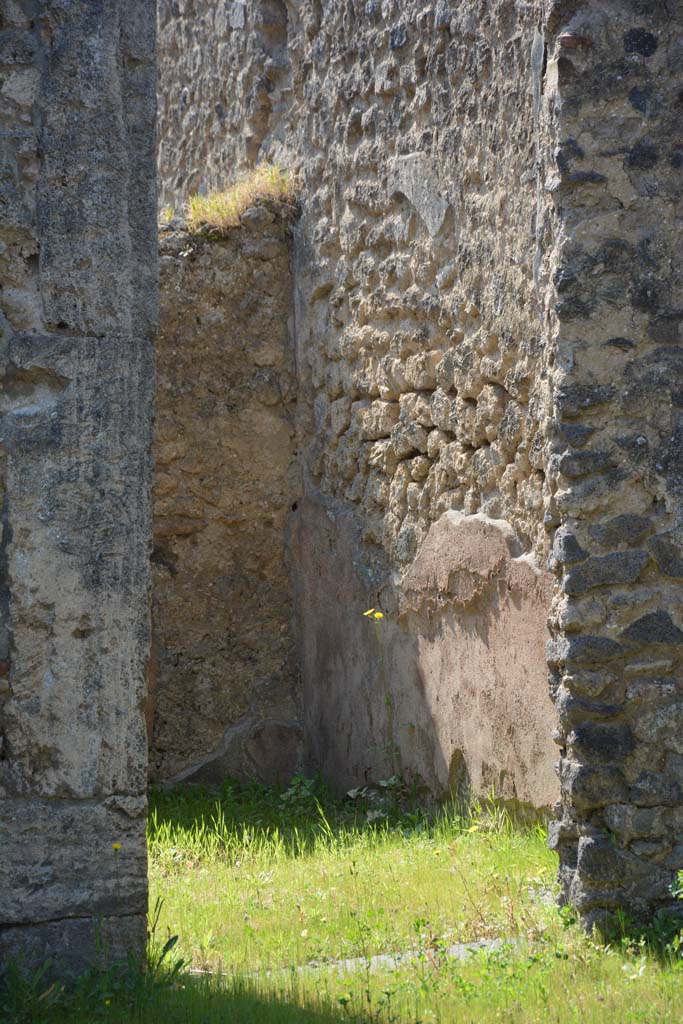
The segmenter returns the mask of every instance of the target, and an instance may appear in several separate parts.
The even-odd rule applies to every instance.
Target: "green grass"
[[[178,933],[180,945],[200,969],[223,972],[272,970],[306,963],[410,950],[426,936],[450,943],[497,937],[541,934],[550,915],[536,898],[553,885],[555,862],[539,830],[514,829],[503,815],[477,826],[469,817],[443,813],[430,823],[420,814],[390,816],[368,823],[367,816],[381,813],[377,809],[349,811],[328,801],[328,807],[303,800],[298,807],[251,792],[249,814],[241,814],[239,790],[225,789],[220,805],[206,798],[190,818],[176,803],[176,798],[157,798],[150,820],[151,899],[164,898],[160,924],[167,933]]]
[[[69,996],[40,978],[12,981],[0,1002],[0,1018],[13,1024],[104,1021],[197,1024],[206,1022],[323,1024],[327,1022],[398,1024],[505,1021],[658,1022],[680,1020],[683,973],[677,942],[654,944],[653,933],[604,946],[584,935],[570,914],[556,910],[555,857],[547,850],[543,828],[516,824],[495,804],[460,813],[453,806],[427,818],[396,785],[340,802],[308,780],[298,780],[285,794],[254,785],[227,785],[216,793],[187,788],[152,796],[149,829],[151,903],[160,907],[153,935],[152,969],[143,979],[129,968],[84,980]],[[495,937],[506,940],[502,950],[480,950],[462,962],[445,953],[453,943]],[[394,971],[368,969],[369,958],[380,953],[407,953],[413,956]],[[352,973],[334,965],[345,958],[358,958]]]

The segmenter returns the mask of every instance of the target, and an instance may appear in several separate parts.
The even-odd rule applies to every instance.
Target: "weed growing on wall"
[[[163,228],[169,226],[174,216],[175,212],[174,206],[170,204],[165,204],[159,211],[159,226]]]
[[[250,207],[265,203],[293,208],[296,201],[296,188],[294,180],[288,172],[277,166],[267,163],[259,164],[248,176],[240,179],[227,190],[214,192],[207,195],[196,195],[189,198],[186,209],[188,228],[192,231],[204,230],[219,234],[239,225],[241,215]]]

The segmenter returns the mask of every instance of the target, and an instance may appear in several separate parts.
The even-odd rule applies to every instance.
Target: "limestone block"
[[[401,420],[394,425],[391,432],[392,445],[399,459],[409,456],[417,452],[427,453],[428,431],[417,422],[411,421],[405,422]]]
[[[143,797],[132,815],[109,805],[74,801],[8,799],[3,808],[4,856],[0,865],[1,912],[3,924],[21,925],[31,921],[59,920],[66,907],[71,917],[92,918],[136,914],[144,919],[147,897],[146,872],[147,866],[145,828],[146,801]]]
[[[153,6],[122,0],[64,3],[47,0],[31,20],[13,3],[3,5],[2,61],[10,55],[13,72],[5,76],[0,117],[0,165],[9,187],[0,235],[0,492],[3,496],[0,562],[0,829],[3,853],[0,866],[0,949],[2,962],[19,954],[29,970],[49,960],[70,971],[144,952],[147,888],[145,838],[146,747],[143,708],[149,648],[149,556],[153,379],[152,340],[156,320],[155,31]]]
[[[378,400],[373,402],[356,402],[352,407],[353,416],[358,426],[361,437],[365,440],[376,440],[390,435],[394,426],[398,421],[400,410],[398,403]]]
[[[448,207],[448,202],[440,193],[438,173],[433,163],[425,153],[418,152],[396,158],[390,166],[388,188],[390,195],[397,192],[403,194],[415,208],[427,227],[430,234],[434,236],[438,233],[444,221]],[[383,91],[388,88],[385,84]]]

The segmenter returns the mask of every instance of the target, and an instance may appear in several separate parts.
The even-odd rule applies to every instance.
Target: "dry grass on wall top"
[[[294,210],[297,192],[295,180],[286,170],[274,165],[264,163],[259,165],[247,176],[239,180],[225,191],[190,197],[186,207],[187,226],[191,232],[203,230],[221,234],[239,225],[241,215],[250,207],[261,204],[289,207]]]

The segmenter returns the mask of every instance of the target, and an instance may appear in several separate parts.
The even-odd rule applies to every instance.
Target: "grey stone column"
[[[150,446],[153,391],[152,339],[156,314],[155,87],[155,1],[149,0],[7,0],[0,16],[0,323],[2,544],[0,566],[0,958],[21,951],[30,963],[53,957],[78,970],[103,953],[106,960],[144,949],[147,892],[145,833],[147,753],[143,709],[149,637]]]
[[[548,250],[547,350],[549,397],[546,522],[554,527],[553,559],[559,583],[551,620],[550,664],[560,723],[562,814],[552,831],[565,895],[589,923],[604,923],[618,907],[644,916],[673,902],[669,886],[683,865],[683,504],[683,340],[682,283],[683,112],[681,89],[683,18],[680,5],[618,0],[599,4],[549,2],[544,83],[545,174],[541,191],[548,201],[546,229],[555,242]]]

